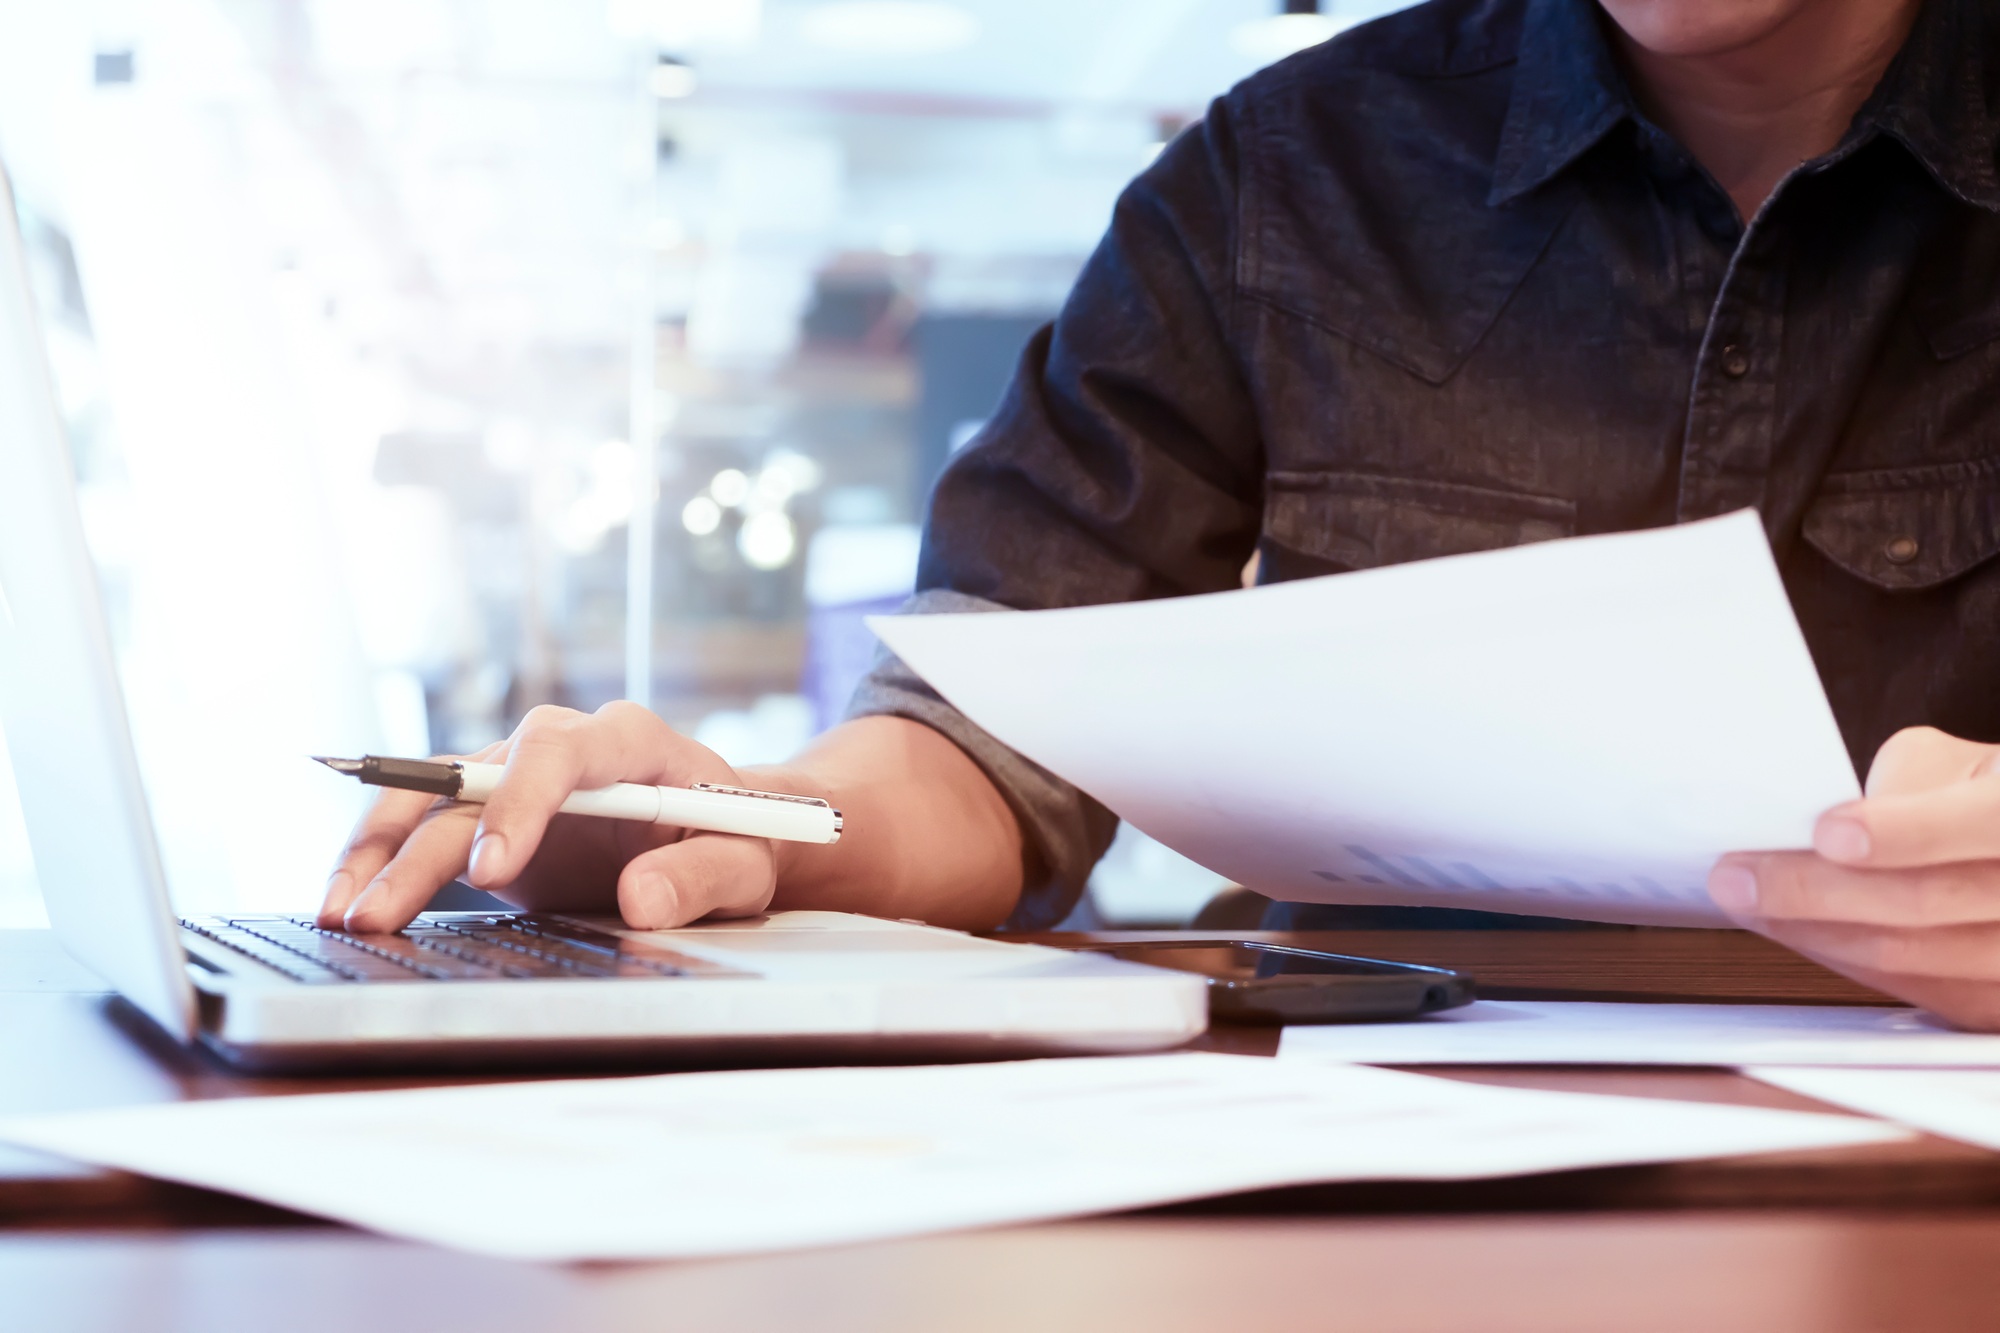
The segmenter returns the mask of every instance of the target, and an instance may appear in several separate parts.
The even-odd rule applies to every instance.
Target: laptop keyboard
[[[267,916],[183,919],[183,928],[297,980],[308,984],[521,979],[646,978],[743,975],[718,963],[648,945],[637,949],[622,937],[565,921],[530,916],[454,914],[450,916],[425,915],[399,933],[360,935],[320,928],[311,917]]]

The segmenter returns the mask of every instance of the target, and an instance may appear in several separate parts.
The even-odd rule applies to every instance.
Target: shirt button
[[[1906,564],[1915,559],[1920,550],[1919,542],[1914,538],[1907,536],[1893,538],[1884,546],[1884,555],[1894,564]]]
[[[1737,345],[1728,345],[1721,350],[1720,366],[1724,374],[1731,379],[1739,379],[1745,376],[1750,368],[1750,360],[1747,354]]]

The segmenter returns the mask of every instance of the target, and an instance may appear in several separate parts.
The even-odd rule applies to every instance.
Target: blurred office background
[[[1123,185],[1216,95],[1261,65],[1397,4],[1371,0],[967,0],[0,0],[0,154],[12,176],[155,813],[183,910],[291,909],[311,904],[362,794],[306,761],[310,752],[466,752],[502,737],[529,706],[637,697],[736,763],[782,758],[833,719],[874,647],[860,620],[909,592],[926,489],[950,453],[977,436],[1027,335],[1059,306]],[[1214,877],[1128,832],[1094,881],[1091,910],[1114,922],[1182,921],[1219,886]],[[42,919],[3,754],[0,758],[0,926]],[[253,759],[268,781],[225,783],[223,757],[237,774]]]

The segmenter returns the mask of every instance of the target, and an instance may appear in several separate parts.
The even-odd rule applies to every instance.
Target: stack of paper
[[[1953,1067],[2000,1066],[2000,1035],[1957,1032],[1914,1009],[1882,1007],[1478,1001],[1468,1006],[1405,1022],[1286,1028],[1281,1037],[1280,1056],[1388,1065],[1473,1064],[1759,1065]]]
[[[1956,1032],[1920,1010],[1892,1007],[1479,1001],[1469,1006],[1405,1022],[1286,1028],[1278,1054],[1295,1061],[1402,1065],[1665,1065],[1734,1067],[1755,1078],[1835,1106],[2000,1151],[2000,1034]]]
[[[91,1162],[222,1189],[389,1233],[497,1255],[556,1260],[701,1256],[830,1244],[1130,1208],[1247,1189],[1319,1181],[1472,1177],[1854,1144],[1903,1137],[1902,1131],[1867,1120],[1746,1108],[1482,1087],[1386,1071],[1219,1055],[1178,1055],[937,1067],[734,1072],[177,1104],[0,1123],[0,1139]]]
[[[1761,1080],[1813,1098],[1982,1147],[2000,1150],[2000,1069],[1936,1069],[1752,1068],[1743,1071]]]
[[[1031,613],[882,617],[870,621],[885,643],[978,725],[1099,799],[1146,833],[1212,870],[1275,898],[1306,901],[1457,906],[1650,924],[1727,925],[1705,895],[1706,872],[1725,851],[1807,846],[1818,814],[1859,794],[1853,769],[1753,512],[1675,528],[1557,542],[1207,596]]]

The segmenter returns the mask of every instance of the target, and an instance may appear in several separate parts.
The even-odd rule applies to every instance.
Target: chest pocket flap
[[[1349,569],[1371,568],[1438,556],[1468,553],[1567,537],[1575,530],[1575,506],[1566,499],[1490,489],[1480,486],[1342,472],[1278,472],[1267,477],[1265,539],[1318,562]]]
[[[2000,457],[1931,466],[1829,475],[1804,519],[1804,538],[1835,564],[1881,589],[1917,590],[1945,583],[2000,554]]]

